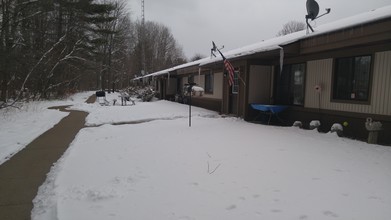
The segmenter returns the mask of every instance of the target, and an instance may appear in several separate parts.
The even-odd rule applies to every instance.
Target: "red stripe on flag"
[[[228,71],[229,79],[228,81],[230,86],[232,86],[234,83],[234,70],[235,72],[234,68],[230,62],[226,59],[224,59],[224,65],[227,71]]]

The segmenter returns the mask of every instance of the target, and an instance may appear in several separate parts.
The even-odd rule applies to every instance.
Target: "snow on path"
[[[314,131],[306,131],[294,128],[284,128],[251,124],[233,118],[211,118],[195,117],[193,127],[187,127],[187,119],[160,120],[134,125],[106,125],[82,130],[59,162],[52,169],[45,184],[41,187],[38,195],[34,201],[33,220],[57,219],[61,220],[74,219],[194,219],[212,220],[219,219],[231,220],[244,219],[317,219],[348,219],[365,220],[369,219],[386,220],[391,216],[391,192],[388,188],[391,184],[391,148],[339,138],[330,134],[320,134]]]
[[[67,116],[70,113],[62,112],[58,110],[51,110],[47,108],[50,107],[64,105],[71,105],[77,103],[84,102],[87,98],[93,94],[93,92],[82,92],[84,93],[79,93],[72,96],[66,100],[60,101],[35,101],[23,104],[20,108],[21,109],[13,108],[0,109],[0,165],[11,158],[14,155],[21,150],[36,138],[51,128],[63,118]]]

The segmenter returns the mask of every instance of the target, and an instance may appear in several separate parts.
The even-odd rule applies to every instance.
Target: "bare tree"
[[[283,25],[283,27],[277,34],[277,36],[283,36],[292,33],[300,31],[305,29],[306,26],[304,22],[292,21],[289,22]]]
[[[114,19],[111,12],[118,7],[118,11],[124,11],[124,7],[111,3],[118,0],[109,0],[101,2],[90,0],[77,1],[65,0],[0,0],[0,98],[3,107],[7,106],[7,100],[11,98],[15,101],[21,98],[21,94],[26,88],[33,96],[46,98],[52,94],[60,95],[79,86],[82,79],[90,81],[91,77],[87,78],[81,77],[87,73],[93,72],[99,55],[94,50],[97,42],[103,42],[92,33],[93,27],[102,24],[112,23]],[[100,13],[104,17],[99,17]]]
[[[107,88],[127,86],[132,74],[141,72],[141,42],[145,42],[147,72],[151,72],[182,63],[186,61],[183,51],[168,28],[155,22],[146,22],[145,36],[140,35],[141,22],[132,22],[125,8],[126,0],[0,0],[0,108],[9,106],[10,103],[18,101],[25,97],[40,98],[58,97],[73,91],[87,89]],[[27,94],[28,90],[28,97],[20,94]]]
[[[196,61],[206,57],[207,56],[205,56],[201,54],[197,53],[189,60],[192,61]]]
[[[32,20],[42,13],[41,8],[37,7],[38,5],[37,1],[17,0],[1,0],[0,3],[0,77],[1,87],[0,94],[1,92],[0,100],[5,102],[8,97],[12,81],[15,81],[18,77],[18,73],[23,66],[14,65],[20,60],[19,54],[25,46],[25,41],[29,40],[25,35],[28,28]]]
[[[142,41],[144,41],[146,68],[146,72],[150,73],[166,68],[184,63],[186,60],[182,47],[179,45],[169,29],[162,24],[154,22],[149,21],[145,23],[144,36],[142,39],[141,31],[142,29],[141,22],[137,22],[136,25],[134,36],[137,37],[137,43],[134,47],[133,53],[133,61],[134,65],[133,70],[136,73],[140,73],[142,69],[141,55],[142,53]]]

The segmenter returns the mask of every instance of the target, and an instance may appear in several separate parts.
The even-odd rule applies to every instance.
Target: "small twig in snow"
[[[208,166],[208,174],[212,174],[220,167],[221,163],[216,166],[211,172],[210,170],[209,161],[207,162]]]

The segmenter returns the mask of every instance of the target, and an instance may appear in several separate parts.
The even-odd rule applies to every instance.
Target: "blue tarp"
[[[284,111],[287,107],[287,106],[276,105],[272,105],[256,104],[251,104],[251,105],[253,109],[265,112],[270,112],[274,114]]]

